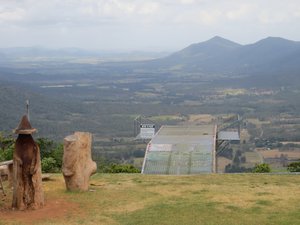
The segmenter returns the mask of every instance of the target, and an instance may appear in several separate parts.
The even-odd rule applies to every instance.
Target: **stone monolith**
[[[37,129],[32,128],[29,121],[26,115],[21,118],[22,119],[18,127],[14,131],[18,136],[15,144],[15,148],[13,156],[13,198],[12,207],[19,210],[34,209],[42,208],[44,205],[44,197],[42,185],[40,151],[38,146],[33,139],[31,135]]]
[[[73,191],[78,190],[83,191],[87,191],[89,186],[89,180],[90,176],[96,172],[97,168],[96,162],[92,161],[91,152],[92,134],[87,132],[75,132],[75,133],[64,138],[64,150],[62,170],[64,177],[66,185],[67,190]]]

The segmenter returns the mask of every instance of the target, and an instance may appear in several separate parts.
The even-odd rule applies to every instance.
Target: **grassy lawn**
[[[61,175],[52,175],[52,180],[45,182],[44,187],[46,203],[44,209],[33,211],[17,212],[7,209],[11,202],[11,191],[0,203],[0,224],[112,224],[150,224],[168,224],[172,225],[195,224],[220,225],[224,224],[233,225],[239,224],[243,225],[280,224],[300,224],[300,175],[225,174],[189,176],[155,176],[135,174],[95,174],[91,180],[91,190],[85,193],[77,192],[73,193],[65,191],[64,181]]]

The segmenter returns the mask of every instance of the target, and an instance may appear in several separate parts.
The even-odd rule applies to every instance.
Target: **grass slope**
[[[44,183],[46,202],[45,208],[41,210],[25,212],[14,212],[2,209],[10,204],[11,192],[0,204],[0,224],[123,224],[150,224],[169,225],[180,224],[228,225],[237,224],[245,225],[260,224],[268,224],[272,225],[281,224],[300,224],[300,188],[300,176],[296,175],[230,174],[187,176],[155,176],[135,174],[131,175],[123,175],[97,174],[91,178],[91,191],[83,193],[77,192],[73,193],[65,191],[62,175],[53,175],[52,180]],[[39,213],[43,215],[37,217]]]

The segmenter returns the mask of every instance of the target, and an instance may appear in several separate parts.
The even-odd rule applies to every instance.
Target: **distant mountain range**
[[[236,76],[252,75],[285,74],[300,74],[300,42],[292,41],[277,37],[269,37],[252,44],[242,45],[217,36],[207,41],[190,45],[182,50],[172,54],[170,56],[160,59],[152,61],[152,64],[157,68],[165,70],[196,72],[207,73],[215,73]]]
[[[284,85],[295,84],[296,80],[300,82],[300,42],[288,40],[278,37],[269,37],[252,44],[242,45],[217,36],[209,40],[191,45],[179,51],[172,54],[160,53],[133,52],[129,53],[113,53],[93,51],[88,51],[76,48],[52,49],[48,49],[39,47],[25,48],[4,48],[0,49],[0,66],[7,68],[4,61],[9,61],[19,57],[23,63],[27,59],[39,60],[38,57],[45,57],[60,62],[63,57],[103,57],[107,59],[101,60],[93,64],[96,70],[103,70],[104,67],[108,73],[115,70],[121,74],[124,72],[134,74],[141,73],[159,73],[170,74],[174,73],[182,75],[191,74],[229,78],[241,78],[250,77],[245,82],[256,82],[269,81],[272,77],[272,82],[276,82],[276,86],[283,84]],[[42,58],[44,67],[47,63],[47,59]],[[81,65],[89,62],[80,61]],[[76,64],[75,60],[68,62]],[[109,62],[111,59],[111,63],[102,63]],[[17,63],[21,62],[16,60]]]

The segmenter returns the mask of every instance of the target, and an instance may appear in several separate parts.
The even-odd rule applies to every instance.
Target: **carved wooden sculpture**
[[[67,136],[64,140],[64,150],[62,171],[65,179],[66,187],[69,190],[76,190],[87,191],[89,186],[89,180],[90,176],[96,172],[97,166],[95,162],[91,158],[91,149],[92,137],[91,133],[85,132],[76,132],[72,135]]]
[[[31,135],[37,129],[32,128],[30,124],[27,116],[25,115],[22,119],[18,127],[15,132],[18,136],[15,145],[15,149],[13,157],[13,199],[12,206],[13,208],[22,210],[29,209],[37,209],[43,207],[44,203],[44,196],[42,187],[41,170],[40,151],[38,146],[33,139]]]

